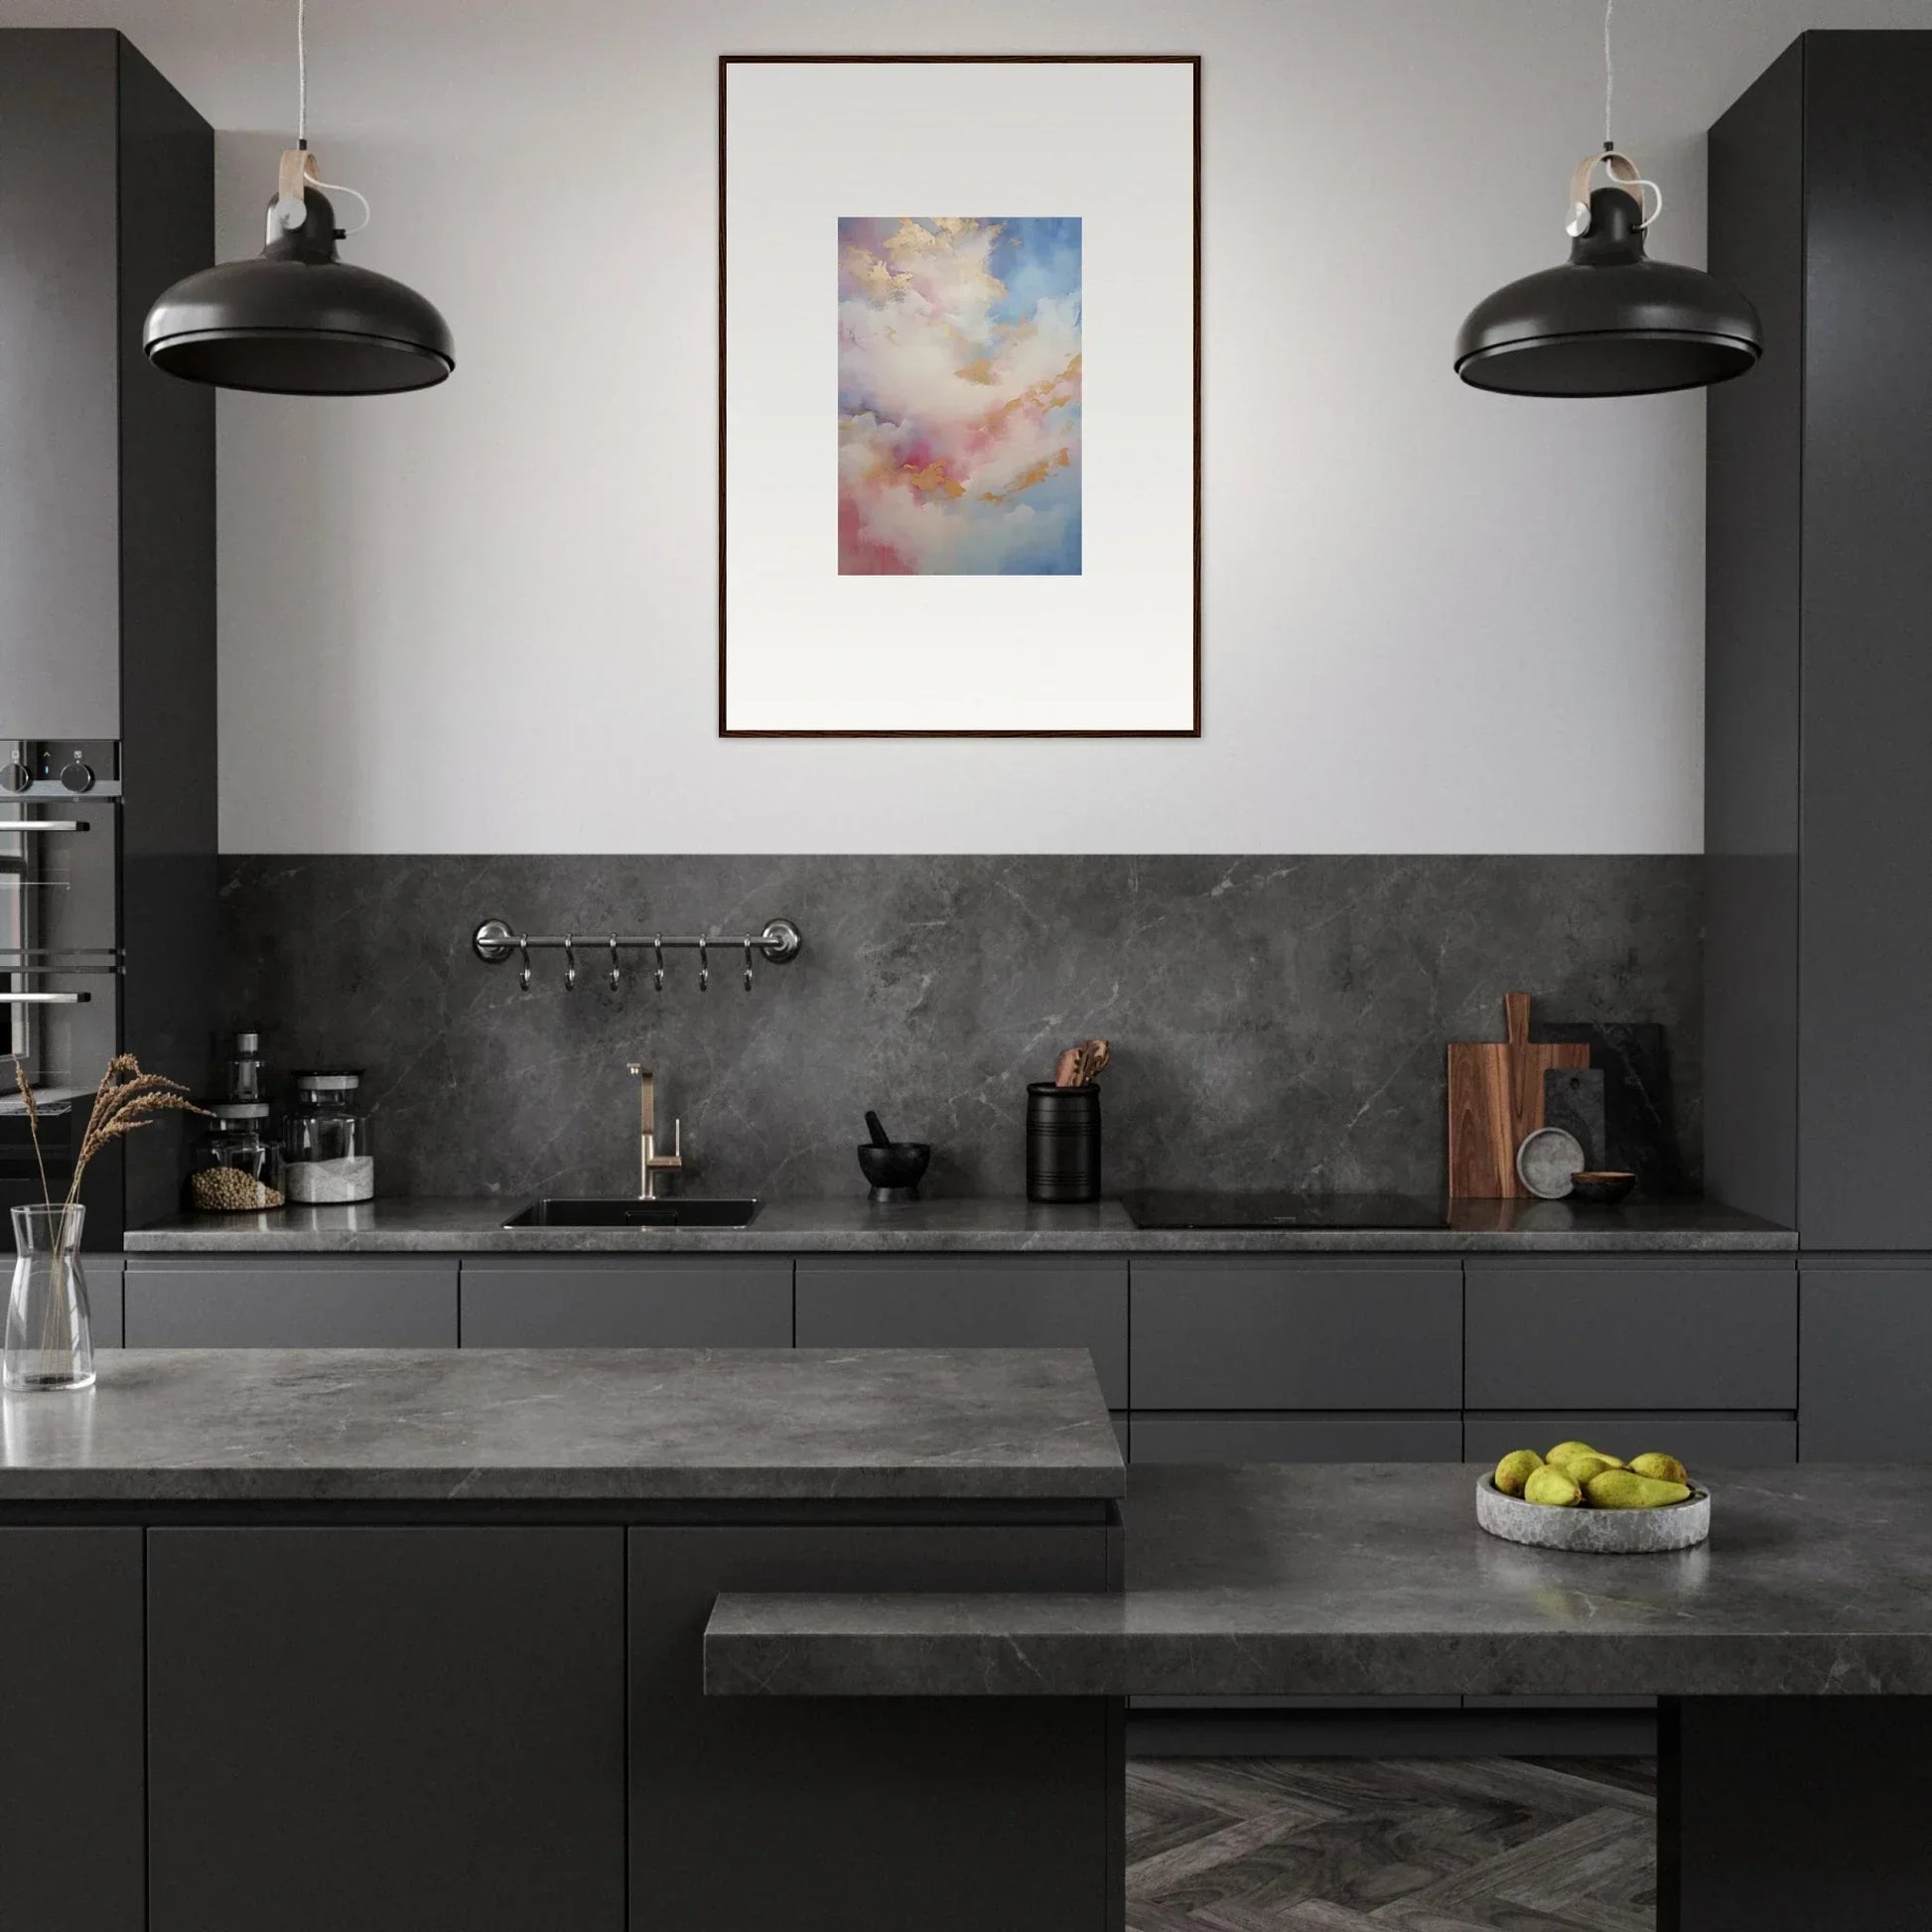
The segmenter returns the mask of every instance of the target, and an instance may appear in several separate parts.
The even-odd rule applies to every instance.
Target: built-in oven
[[[120,802],[109,759],[107,776],[69,758],[43,775],[29,746],[30,762],[0,761],[0,1205],[40,1199],[44,1184],[58,1195],[66,1190],[93,1088],[118,1046],[122,955],[118,932]],[[41,1148],[37,1157],[15,1071],[30,1083],[41,1118]],[[117,1178],[118,1160],[103,1166],[101,1183]],[[83,769],[88,790],[76,790]],[[91,1207],[98,1186],[87,1187]]]

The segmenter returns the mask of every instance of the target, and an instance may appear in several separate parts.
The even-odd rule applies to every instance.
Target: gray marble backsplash
[[[384,1194],[634,1193],[637,1099],[627,1060],[655,1065],[661,1122],[682,1115],[686,1192],[817,1197],[863,1191],[854,1153],[870,1105],[897,1137],[935,1143],[928,1193],[1022,1192],[1025,1085],[1049,1076],[1058,1047],[1094,1033],[1114,1043],[1103,1085],[1107,1190],[1144,1185],[1438,1191],[1445,1173],[1444,1043],[1502,1035],[1502,994],[1530,988],[1540,1020],[1661,1022],[1668,1031],[1678,1126],[1692,1178],[1699,1173],[1701,861],[1691,857],[230,857],[223,862],[224,1009],[229,1025],[259,1027],[272,1066],[337,1061],[365,1068]],[[471,952],[471,932],[491,914],[531,931],[754,930],[780,914],[802,926],[803,954],[741,991],[742,958],[715,953],[710,992],[699,994],[695,955],[672,953],[662,995],[632,956],[616,993],[589,938],[575,992],[564,992],[560,954],[536,954],[533,991],[520,993],[515,963],[486,967]]]

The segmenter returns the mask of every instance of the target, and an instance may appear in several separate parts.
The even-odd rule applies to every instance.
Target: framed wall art
[[[726,736],[1197,736],[1200,728],[1199,465],[1199,61],[1193,57],[724,57],[720,65],[720,732]]]

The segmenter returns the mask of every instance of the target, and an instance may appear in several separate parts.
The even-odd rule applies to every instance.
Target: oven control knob
[[[85,793],[91,790],[95,782],[95,776],[91,766],[78,759],[65,765],[61,773],[61,781],[68,790],[74,793]]]
[[[10,792],[24,792],[32,785],[32,774],[23,763],[16,759],[0,765],[0,788]]]

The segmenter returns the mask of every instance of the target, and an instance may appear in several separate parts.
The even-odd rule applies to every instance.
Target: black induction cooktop
[[[1438,1197],[1393,1194],[1313,1195],[1285,1192],[1235,1192],[1137,1190],[1121,1194],[1122,1205],[1137,1227],[1154,1230],[1263,1230],[1279,1228],[1337,1229],[1442,1229],[1449,1225],[1444,1201]]]

